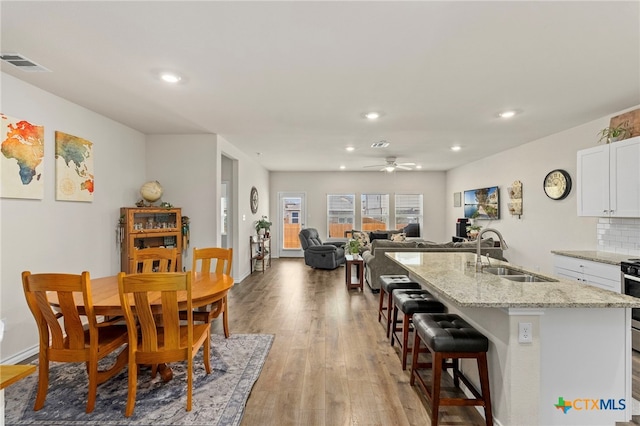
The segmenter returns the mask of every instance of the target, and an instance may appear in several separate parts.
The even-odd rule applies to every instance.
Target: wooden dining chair
[[[49,365],[50,361],[65,362],[85,362],[88,376],[88,396],[86,412],[90,413],[94,410],[97,391],[97,386],[115,375],[127,364],[127,349],[122,349],[115,363],[109,370],[98,371],[98,361],[128,343],[126,326],[104,322],[98,323],[93,308],[89,272],[83,272],[79,275],[52,273],[35,274],[25,271],[22,275],[23,287],[27,303],[36,321],[39,333],[39,371],[38,388],[34,410],[40,410],[44,405],[48,389]],[[54,309],[49,303],[47,292],[56,292],[60,304]],[[78,308],[74,295],[81,295],[84,305],[83,311]],[[87,327],[83,327],[82,317],[86,317]],[[58,320],[63,317],[64,329]]]
[[[199,272],[203,274],[213,273],[230,275],[232,263],[233,249],[231,248],[226,249],[222,248],[194,248],[193,253],[192,272]],[[194,321],[210,323],[221,314],[223,315],[223,327],[225,338],[229,337],[227,296],[225,295],[222,299],[218,301],[201,308],[197,308],[193,314]],[[182,317],[184,320],[184,313]]]
[[[129,418],[133,413],[136,399],[137,381],[137,366],[141,364],[152,365],[163,365],[170,362],[187,361],[187,399],[186,410],[190,411],[192,407],[193,367],[193,360],[200,347],[204,347],[204,363],[207,374],[211,373],[210,362],[210,324],[194,324],[192,314],[192,273],[152,273],[127,275],[122,271],[118,276],[120,299],[129,333],[128,394],[125,415]],[[187,318],[186,325],[180,325],[178,303],[178,292],[186,292]],[[162,326],[156,322],[158,315],[162,318]]]
[[[133,250],[133,271],[141,273],[160,272],[176,272],[177,262],[177,248],[154,247],[152,248],[139,249]]]

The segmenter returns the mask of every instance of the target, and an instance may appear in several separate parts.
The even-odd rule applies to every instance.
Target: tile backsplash
[[[640,255],[640,219],[618,218],[599,218],[597,226],[597,230],[598,250],[600,251],[634,255]]]

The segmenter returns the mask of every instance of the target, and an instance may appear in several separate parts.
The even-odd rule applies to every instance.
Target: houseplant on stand
[[[354,239],[350,239],[352,240],[349,240],[345,248],[346,251],[350,254],[354,256],[358,255],[361,247],[361,243],[360,240]]]
[[[269,237],[269,231],[272,224],[264,214],[260,219],[255,222],[255,227],[258,238],[257,251],[254,258],[255,264],[254,271],[262,271],[266,261],[267,263],[270,255],[269,250],[270,245],[264,239]]]
[[[268,233],[272,224],[273,223],[269,221],[267,217],[263,215],[262,218],[257,221],[256,222],[255,226],[256,232],[259,236],[264,237],[268,237]]]

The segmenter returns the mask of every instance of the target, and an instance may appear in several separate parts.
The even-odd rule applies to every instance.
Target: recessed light
[[[347,146],[349,147],[346,147],[346,151],[351,152],[355,150],[355,147],[351,146]]]
[[[345,165],[341,165],[340,168],[342,170],[346,169],[346,166]]]
[[[511,118],[513,117],[518,113],[514,110],[507,110],[509,111],[505,111],[498,113],[498,116],[501,118]]]
[[[168,72],[164,72],[160,74],[160,78],[164,81],[170,83],[177,83],[182,79],[179,75],[172,73]]]
[[[363,117],[370,121],[374,121],[383,116],[384,114],[383,112],[377,111],[370,111],[362,114],[362,118]]]
[[[461,149],[461,147],[457,145],[453,146],[452,145],[450,149],[453,151],[460,151]]]

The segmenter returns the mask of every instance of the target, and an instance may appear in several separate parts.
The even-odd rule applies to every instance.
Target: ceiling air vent
[[[382,141],[372,143],[371,147],[374,148],[384,148],[388,147],[390,143],[385,140],[380,140]]]
[[[26,72],[51,72],[50,70],[42,66],[19,54],[11,53],[4,53],[0,54],[0,58],[3,62],[8,63]]]

